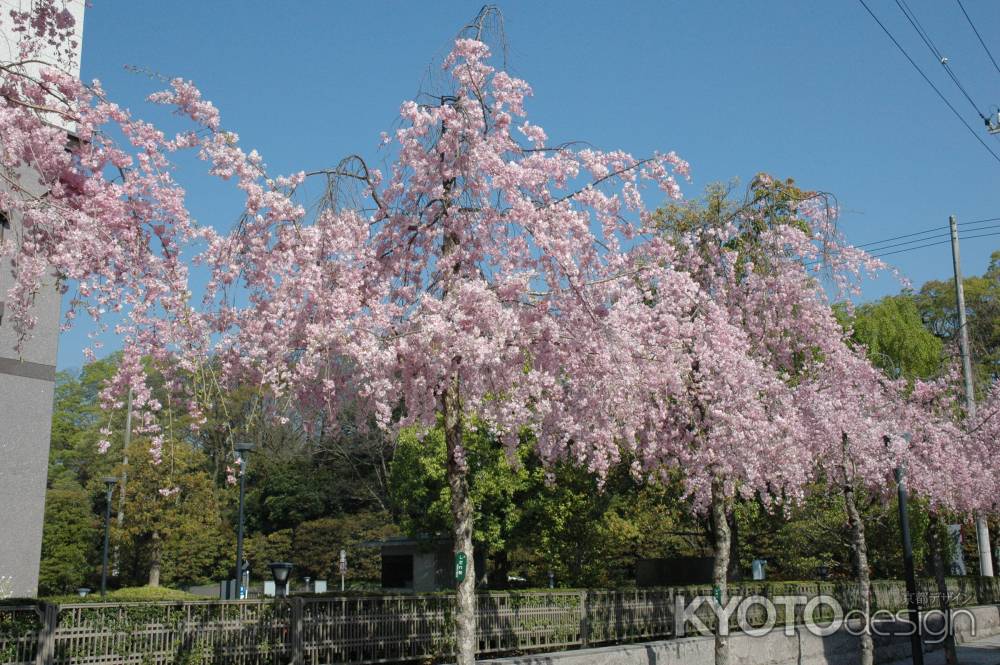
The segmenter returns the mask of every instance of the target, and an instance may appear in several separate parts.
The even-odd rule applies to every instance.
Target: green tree
[[[338,470],[323,464],[323,460],[312,455],[306,450],[280,451],[270,446],[258,452],[250,453],[247,483],[246,512],[248,529],[267,533],[295,526],[303,522],[342,512],[343,508],[342,494],[344,482]]]
[[[926,328],[912,292],[905,292],[899,295],[886,297],[876,302],[864,304],[856,308],[852,315],[847,315],[842,307],[838,313],[842,321],[851,328],[853,339],[866,347],[868,358],[876,365],[889,372],[899,371],[907,379],[927,379],[937,376],[941,371],[944,352],[943,341]]]
[[[303,427],[313,417],[290,408],[288,421],[261,418],[263,406],[252,386],[220,394],[212,388],[211,371],[183,376],[198,402],[208,402],[205,421],[196,433],[188,427],[188,416],[170,407],[175,402],[152,362],[145,365],[156,398],[165,408],[159,413],[165,439],[162,464],[151,464],[148,438],[135,430],[127,457],[124,450],[125,408],[105,410],[98,396],[115,371],[119,358],[116,354],[85,365],[79,373],[59,372],[56,385],[49,464],[49,487],[53,489],[46,521],[51,533],[46,562],[49,579],[62,579],[74,589],[84,582],[77,573],[57,573],[60,567],[75,571],[80,557],[58,540],[86,513],[95,524],[102,524],[104,487],[100,477],[127,473],[122,523],[114,516],[112,565],[121,569],[113,584],[145,584],[150,580],[177,585],[205,582],[231,576],[238,503],[238,488],[226,484],[228,469],[234,466],[232,448],[235,441],[248,437],[257,447],[250,457],[246,505],[247,551],[255,560],[255,580],[270,576],[266,562],[292,558],[292,531],[304,522],[351,513],[385,510],[381,493],[391,447],[344,426]],[[99,532],[86,553],[92,568],[100,556]],[[102,427],[110,430],[110,450],[99,451]],[[118,513],[122,487],[116,486],[112,510]],[[86,500],[62,500],[71,487]]]
[[[268,564],[274,562],[283,562],[295,560],[292,548],[293,530],[289,528],[276,531],[269,534],[259,533],[252,534],[245,542],[246,557],[251,569],[251,583],[255,580],[267,580],[273,578]]]
[[[90,586],[94,580],[100,530],[98,521],[91,510],[91,497],[76,481],[63,479],[46,492],[45,516],[39,576],[39,594],[44,596],[70,593],[83,586]]]
[[[965,277],[963,281],[967,313],[969,338],[977,392],[981,395],[1000,374],[1000,251],[994,251],[986,272],[983,276]],[[953,280],[936,280],[925,283],[915,297],[915,302],[924,323],[931,332],[947,344],[957,354],[957,329],[956,298]]]
[[[491,564],[485,572],[491,586],[503,587],[509,575],[524,577],[530,585],[546,586],[550,569],[561,586],[634,584],[634,567],[639,559],[701,553],[700,526],[685,516],[678,485],[644,486],[631,479],[626,463],[613,470],[603,486],[586,469],[564,462],[548,470],[523,444],[513,465],[499,446],[490,445],[481,430],[466,432],[465,445],[474,507],[474,540],[486,548]],[[390,476],[391,496],[403,530],[413,537],[448,533],[450,496],[444,473],[445,445],[440,428],[421,435],[408,429],[400,434]]]
[[[110,472],[120,456],[120,449],[112,456],[98,454],[97,445],[100,438],[100,428],[105,425],[119,432],[123,426],[124,414],[105,412],[100,405],[98,395],[105,381],[111,378],[117,365],[118,356],[114,355],[88,364],[76,375],[64,371],[58,373],[56,379],[50,448],[48,482],[50,487],[62,480],[72,480],[83,485]]]
[[[348,562],[347,582],[353,586],[376,586],[380,583],[381,572],[380,549],[373,544],[398,533],[388,514],[374,512],[355,513],[305,522],[296,527],[291,556],[296,565],[295,574],[300,578],[307,575],[315,579],[328,579],[333,589],[333,582],[339,578],[339,551],[345,549]]]
[[[445,474],[447,455],[443,428],[439,427],[424,433],[407,428],[400,433],[390,472],[390,495],[403,532],[415,536],[449,533],[451,529],[450,493]],[[523,462],[527,448],[522,449],[521,458],[511,465],[501,446],[497,445],[484,430],[471,427],[465,431],[463,443],[469,471],[471,499],[474,509],[474,541],[484,546],[492,554],[503,550],[512,531],[520,520],[521,510],[517,497],[525,488],[528,478]]]
[[[148,584],[155,587],[161,583],[177,586],[205,583],[224,577],[228,569],[234,536],[232,530],[222,521],[217,488],[208,472],[206,456],[184,441],[168,440],[164,445],[163,460],[158,464],[154,463],[146,439],[134,439],[129,450],[129,478],[126,490],[124,525],[113,529],[114,542],[122,551],[122,574],[129,585]]]

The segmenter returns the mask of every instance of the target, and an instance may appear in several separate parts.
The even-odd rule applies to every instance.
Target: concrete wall
[[[817,636],[803,627],[796,627],[789,637],[780,627],[760,638],[736,633],[730,636],[731,665],[856,665],[859,655],[859,638],[844,630],[826,637]],[[709,635],[670,640],[495,659],[486,659],[477,662],[489,665],[714,665],[714,638]],[[967,616],[958,616],[955,623],[958,642],[1000,634],[1000,609],[996,606],[979,606],[955,611],[970,611],[975,619],[975,637],[970,632],[971,621]],[[901,636],[876,636],[876,663],[888,663],[910,657],[909,637]],[[881,622],[880,631],[891,633],[894,622]],[[940,631],[940,622],[930,621],[929,626],[932,631]]]
[[[52,414],[60,302],[54,279],[36,293],[33,311],[38,320],[33,336],[18,353],[16,349],[17,338],[8,315],[0,320],[0,452],[0,573],[11,595],[18,597],[36,596],[37,592]],[[0,303],[13,283],[9,260],[0,260]],[[9,232],[17,239],[20,235],[20,219],[11,215]]]
[[[33,313],[38,321],[33,337],[19,351],[15,349],[17,339],[8,316],[0,319],[0,579],[0,588],[14,596],[35,596],[37,591],[52,413],[60,302],[54,277],[50,277],[47,284],[37,292]],[[17,38],[8,33],[10,8],[27,5],[26,0],[0,0],[3,21],[0,25],[0,60],[9,61],[9,53]],[[0,259],[0,302],[4,301],[13,281],[9,259]],[[32,172],[17,173],[22,186],[36,194],[43,192]],[[5,230],[6,239],[18,242],[21,236],[20,218],[10,214],[10,228]],[[70,0],[67,5],[77,18],[77,26],[82,36],[84,0]]]

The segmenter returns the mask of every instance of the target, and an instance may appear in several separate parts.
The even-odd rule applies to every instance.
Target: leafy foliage
[[[292,549],[292,555],[297,567],[297,575],[330,580],[339,579],[338,565],[340,549],[345,549],[348,563],[346,582],[352,585],[376,586],[380,584],[381,563],[378,542],[399,532],[385,513],[361,512],[303,522],[296,528]]]
[[[942,370],[944,355],[944,343],[924,326],[916,299],[910,291],[899,295],[886,297],[876,302],[864,304],[856,308],[852,316],[840,309],[841,320],[851,327],[853,339],[864,346],[871,361],[891,374],[899,372],[907,379],[929,379],[938,376]]]
[[[96,593],[91,593],[84,597],[80,597],[75,594],[71,595],[46,597],[46,601],[57,603],[76,603],[129,602],[187,600],[204,600],[204,598],[179,590],[160,586],[154,587],[142,586],[140,587],[127,587],[109,591],[103,599]]]
[[[90,585],[95,576],[97,543],[99,537],[98,520],[90,508],[90,495],[74,480],[63,479],[46,492],[45,517],[39,578],[39,594],[44,595],[53,595],[72,592],[79,587]]]
[[[973,360],[977,394],[984,395],[990,384],[1000,376],[1000,250],[992,254],[987,271],[981,276],[964,277],[963,283],[967,312],[970,349]],[[956,296],[953,280],[926,282],[913,297],[922,320],[927,329],[945,343],[951,354],[957,354],[958,345],[957,331]]]

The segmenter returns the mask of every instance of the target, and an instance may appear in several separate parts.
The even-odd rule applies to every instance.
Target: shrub
[[[128,587],[111,591],[102,599],[99,592],[93,591],[86,597],[80,597],[76,595],[67,595],[47,597],[42,600],[53,603],[106,602],[141,602],[182,600],[205,600],[205,598],[179,590],[166,587],[157,587],[143,586],[141,587]]]

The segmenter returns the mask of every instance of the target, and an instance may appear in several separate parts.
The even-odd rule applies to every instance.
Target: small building
[[[451,538],[442,537],[424,537],[420,538],[395,537],[370,543],[380,548],[381,558],[381,587],[386,590],[419,593],[454,589],[454,552]],[[475,554],[475,567],[478,577],[482,579],[485,561],[481,551],[477,550]]]
[[[713,559],[709,557],[672,557],[674,558],[640,559],[636,564],[636,584],[640,587],[651,587],[711,584],[713,573]]]
[[[23,342],[9,315],[5,318],[5,297],[12,284],[12,256],[0,259],[0,404],[0,504],[0,581],[6,593],[14,597],[33,597],[37,595],[43,528],[60,322],[61,293],[57,276],[51,269],[44,277],[44,285],[33,294],[30,314],[37,319],[31,337]],[[53,10],[69,10],[75,20],[69,73],[78,79],[86,2],[82,0],[68,0],[54,4]],[[12,9],[29,10],[34,2],[2,2],[4,19],[0,29],[0,61],[7,63],[18,61],[17,49],[19,38],[7,16]],[[16,182],[0,185],[0,192],[9,193],[12,186],[23,190],[25,198],[45,198],[47,185],[23,165],[15,171]],[[0,211],[0,242],[19,242],[23,237],[23,214],[11,211]],[[39,59],[49,63],[57,63],[57,54],[51,45],[42,49]],[[74,126],[52,115],[48,119],[67,131],[67,142],[72,141]],[[37,60],[27,63],[28,74],[37,76],[42,64]]]

